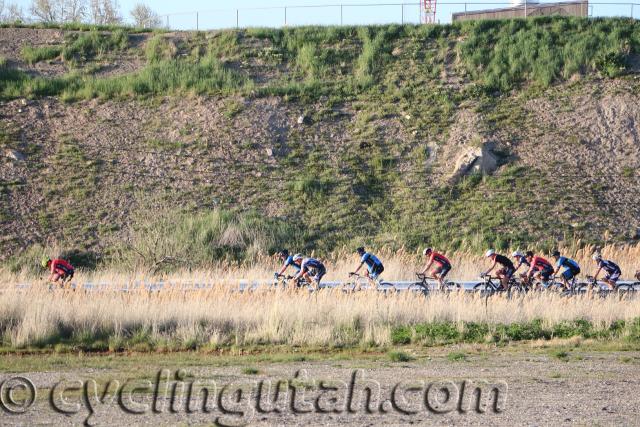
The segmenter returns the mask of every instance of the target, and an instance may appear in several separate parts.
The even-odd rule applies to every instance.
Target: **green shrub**
[[[514,323],[507,325],[498,325],[496,328],[496,335],[500,341],[520,341],[524,340],[547,339],[551,338],[551,332],[542,328],[542,320],[536,320],[526,323]]]
[[[392,344],[397,345],[402,345],[411,343],[412,330],[407,326],[400,326],[392,329],[391,334],[391,340]]]
[[[462,340],[465,342],[476,342],[480,343],[485,342],[486,338],[489,333],[489,326],[485,323],[481,323],[469,322],[464,324],[464,328],[462,336]]]
[[[405,352],[399,351],[392,351],[390,352],[389,353],[389,357],[392,362],[408,362],[414,360],[413,356]]]
[[[567,351],[561,350],[556,350],[552,352],[552,356],[560,360],[564,361],[568,361],[569,357],[569,353]]]
[[[415,337],[416,341],[424,343],[428,345],[441,344],[445,344],[455,342],[459,340],[461,335],[456,325],[450,322],[435,322],[433,323],[419,324],[415,326]]]

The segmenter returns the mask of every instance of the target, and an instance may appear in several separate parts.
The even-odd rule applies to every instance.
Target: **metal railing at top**
[[[204,10],[172,13],[160,15],[161,27],[174,30],[207,30],[231,28],[262,27],[281,27],[311,25],[339,25],[402,24],[416,24],[421,22],[420,2],[402,3],[335,4],[300,5]],[[528,16],[538,6],[552,5],[554,3],[527,3],[517,6],[509,2],[480,2],[442,1],[437,3],[435,23],[446,23],[451,22],[453,14],[464,12],[475,12],[490,9],[511,8],[515,7],[522,10],[522,17]],[[585,2],[587,9],[586,14],[591,17],[620,17],[635,18],[636,12],[640,11],[640,3],[620,2]]]

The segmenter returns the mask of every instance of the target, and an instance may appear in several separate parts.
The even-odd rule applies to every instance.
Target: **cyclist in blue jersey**
[[[598,276],[601,270],[604,270],[606,273],[604,280],[607,284],[611,290],[614,290],[617,282],[621,275],[621,270],[619,266],[613,262],[609,260],[604,260],[599,253],[593,255],[593,260],[596,261],[598,268],[594,276],[594,281],[597,281]]]
[[[292,266],[296,271],[296,275],[300,271],[300,267],[296,264],[295,264],[293,260],[293,256],[289,255],[289,251],[286,249],[282,249],[278,254],[279,257],[283,264],[280,270],[273,275],[277,279],[282,276],[289,266]]]
[[[580,268],[579,264],[575,261],[569,258],[562,256],[558,250],[555,250],[552,255],[556,262],[556,268],[553,274],[557,276],[561,268],[565,269],[561,274],[565,289],[569,289],[569,281],[576,277],[580,272]]]
[[[316,290],[319,289],[322,278],[326,273],[326,268],[319,260],[309,257],[305,258],[300,254],[293,255],[293,262],[298,265],[299,265],[300,269],[293,280],[296,280],[303,277],[310,283],[314,283]]]
[[[374,255],[368,252],[366,252],[364,247],[360,247],[356,250],[360,258],[360,263],[356,270],[352,274],[357,274],[360,269],[366,264],[367,268],[365,275],[371,282],[375,282],[379,278],[380,274],[384,271],[384,267],[381,261]]]

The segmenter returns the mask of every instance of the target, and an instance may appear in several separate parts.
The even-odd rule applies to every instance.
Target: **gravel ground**
[[[3,414],[1,424],[8,426],[81,424],[86,421],[92,425],[172,425],[178,423],[192,425],[219,423],[225,425],[398,425],[421,424],[458,425],[639,425],[640,419],[639,374],[640,352],[571,352],[564,359],[545,354],[499,352],[469,356],[465,360],[453,361],[443,355],[397,363],[360,359],[340,361],[256,364],[257,374],[239,366],[207,367],[207,356],[193,366],[181,367],[184,383],[175,380],[175,372],[167,371],[171,378],[167,395],[162,385],[155,403],[150,391],[137,390],[131,402],[126,392],[150,380],[152,388],[156,381],[153,375],[107,369],[81,368],[63,372],[32,372],[19,374],[29,378],[38,390],[38,399],[24,414]],[[124,397],[107,402],[115,393],[107,393],[104,406],[91,396],[83,401],[81,391],[68,390],[78,378],[89,386],[91,377],[99,382],[115,378],[123,384],[130,378],[137,378],[122,386]],[[188,413],[184,403],[190,383],[197,384],[216,383],[217,387],[208,389],[219,398],[208,402],[209,413],[203,413],[201,404],[190,406],[194,413]],[[280,412],[270,412],[264,392],[261,405],[255,402],[259,384],[274,384],[279,380],[289,380],[289,392],[281,395]],[[499,400],[482,399],[479,413],[470,392],[465,393],[461,387],[464,381],[497,385]],[[374,386],[371,379],[381,385],[381,397],[370,412],[356,402],[367,384]],[[55,406],[74,414],[63,414],[54,410],[50,401],[51,391],[60,380],[66,389],[64,402],[53,392]],[[436,391],[447,383],[451,394],[448,402],[444,391]],[[170,370],[169,366],[146,366],[147,372],[152,368]],[[123,407],[140,411],[144,414],[129,414]],[[2,381],[18,374],[2,374]],[[16,393],[16,403],[25,395]],[[86,410],[90,406],[95,409],[93,414]],[[171,395],[179,396],[173,402],[173,412]],[[134,403],[149,405],[147,409]]]

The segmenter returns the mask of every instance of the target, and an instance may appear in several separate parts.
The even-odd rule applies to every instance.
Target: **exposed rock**
[[[25,159],[25,155],[20,152],[16,150],[10,149],[6,149],[5,152],[5,157],[9,158],[16,161],[24,161]]]
[[[396,47],[391,51],[392,56],[397,57],[401,55],[402,53],[402,49],[400,47]]]
[[[297,120],[297,123],[300,125],[302,125],[308,122],[308,118],[304,115],[300,115]]]
[[[496,170],[497,166],[497,157],[492,153],[493,143],[486,143],[478,147],[464,147],[462,154],[457,158],[451,178],[454,180],[466,175],[477,173],[486,174],[490,174]]]
[[[273,155],[273,149],[269,148],[266,148],[266,152],[267,156],[272,157]]]

